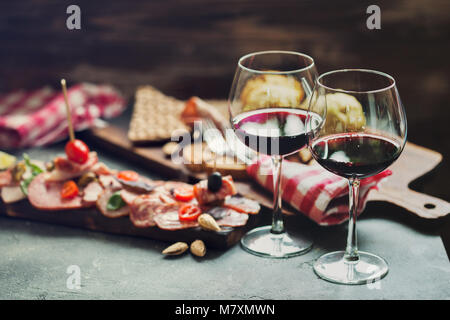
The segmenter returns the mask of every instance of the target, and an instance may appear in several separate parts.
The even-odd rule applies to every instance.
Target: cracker
[[[165,95],[151,86],[142,86],[137,89],[135,97],[135,102],[132,116],[128,133],[128,138],[133,142],[154,142],[167,140],[171,138],[172,132],[179,129],[189,131],[189,129],[181,119],[180,115],[184,107],[184,102]]]

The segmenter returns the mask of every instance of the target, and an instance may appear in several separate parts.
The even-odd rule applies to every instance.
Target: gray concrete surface
[[[332,284],[317,278],[311,269],[312,261],[323,253],[334,248],[316,243],[316,247],[306,255],[285,260],[273,260],[256,257],[245,252],[237,245],[227,251],[209,251],[206,259],[197,259],[189,254],[174,258],[164,258],[160,253],[167,243],[143,239],[92,232],[78,229],[6,218],[0,218],[0,299],[7,299],[450,299],[450,265],[439,236],[422,234],[394,221],[379,219],[362,219],[359,224],[361,249],[380,254],[389,262],[390,273],[376,285],[347,286]],[[81,289],[67,289],[67,268],[72,265],[79,266],[81,273]],[[344,241],[345,231],[343,227],[332,229],[329,240],[340,244]]]

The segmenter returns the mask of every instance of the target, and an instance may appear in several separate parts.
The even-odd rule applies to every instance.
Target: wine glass
[[[271,156],[273,179],[274,201],[272,225],[257,228],[250,231],[241,239],[241,245],[247,251],[255,255],[273,258],[286,258],[302,254],[309,250],[312,245],[311,241],[298,236],[288,235],[285,229],[282,215],[281,172],[282,160],[284,156],[294,153],[306,145],[306,138],[305,125],[309,100],[317,73],[313,59],[305,54],[287,51],[265,51],[248,54],[240,58],[231,89],[229,99],[229,109],[231,125],[235,134],[244,145],[260,153]]]
[[[393,163],[400,155],[406,142],[407,128],[406,114],[399,97],[394,78],[387,74],[378,71],[358,69],[348,69],[328,72],[317,78],[310,104],[307,122],[309,148],[315,160],[328,171],[348,179],[349,189],[349,221],[346,251],[339,251],[326,254],[317,259],[314,265],[314,271],[322,278],[332,282],[344,284],[355,284],[370,283],[380,279],[388,273],[388,265],[384,259],[374,254],[358,251],[356,225],[360,180],[381,172]]]

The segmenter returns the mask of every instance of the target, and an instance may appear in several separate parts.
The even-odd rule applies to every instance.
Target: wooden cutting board
[[[435,151],[408,142],[399,158],[391,167],[393,174],[379,186],[379,190],[374,190],[369,194],[368,201],[386,201],[399,206],[421,217],[430,219],[442,217],[450,213],[450,203],[435,197],[411,190],[409,186],[411,182],[431,171],[442,161],[442,155]],[[161,145],[135,146],[129,141],[125,130],[119,127],[109,126],[102,128],[96,128],[91,131],[93,139],[104,147],[114,151],[126,152],[127,157],[150,167],[159,173],[173,179],[190,177],[196,179],[205,179],[205,173],[191,173],[181,164],[174,163],[164,155],[161,149]],[[272,195],[251,181],[237,181],[238,192],[258,201],[269,209],[272,205]],[[295,209],[288,207],[283,211],[287,214],[295,214]]]
[[[238,242],[248,229],[254,227],[258,220],[258,215],[250,215],[246,226],[234,228],[230,227],[222,227],[222,231],[205,231],[199,227],[172,231],[159,229],[158,227],[142,228],[138,228],[134,226],[128,217],[110,218],[102,215],[96,208],[92,208],[64,211],[44,211],[35,209],[26,199],[13,204],[0,203],[0,215],[17,218],[81,228],[109,233],[136,236],[171,242],[179,241],[183,241],[189,244],[194,240],[199,239],[203,240],[208,248],[226,249],[232,246]]]

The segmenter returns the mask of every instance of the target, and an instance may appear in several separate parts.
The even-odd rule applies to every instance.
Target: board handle
[[[429,195],[414,191],[408,188],[403,191],[401,191],[383,186],[383,188],[379,190],[373,190],[369,195],[369,201],[386,201],[397,205],[423,218],[432,219],[443,217],[450,213],[450,203],[444,200]]]

